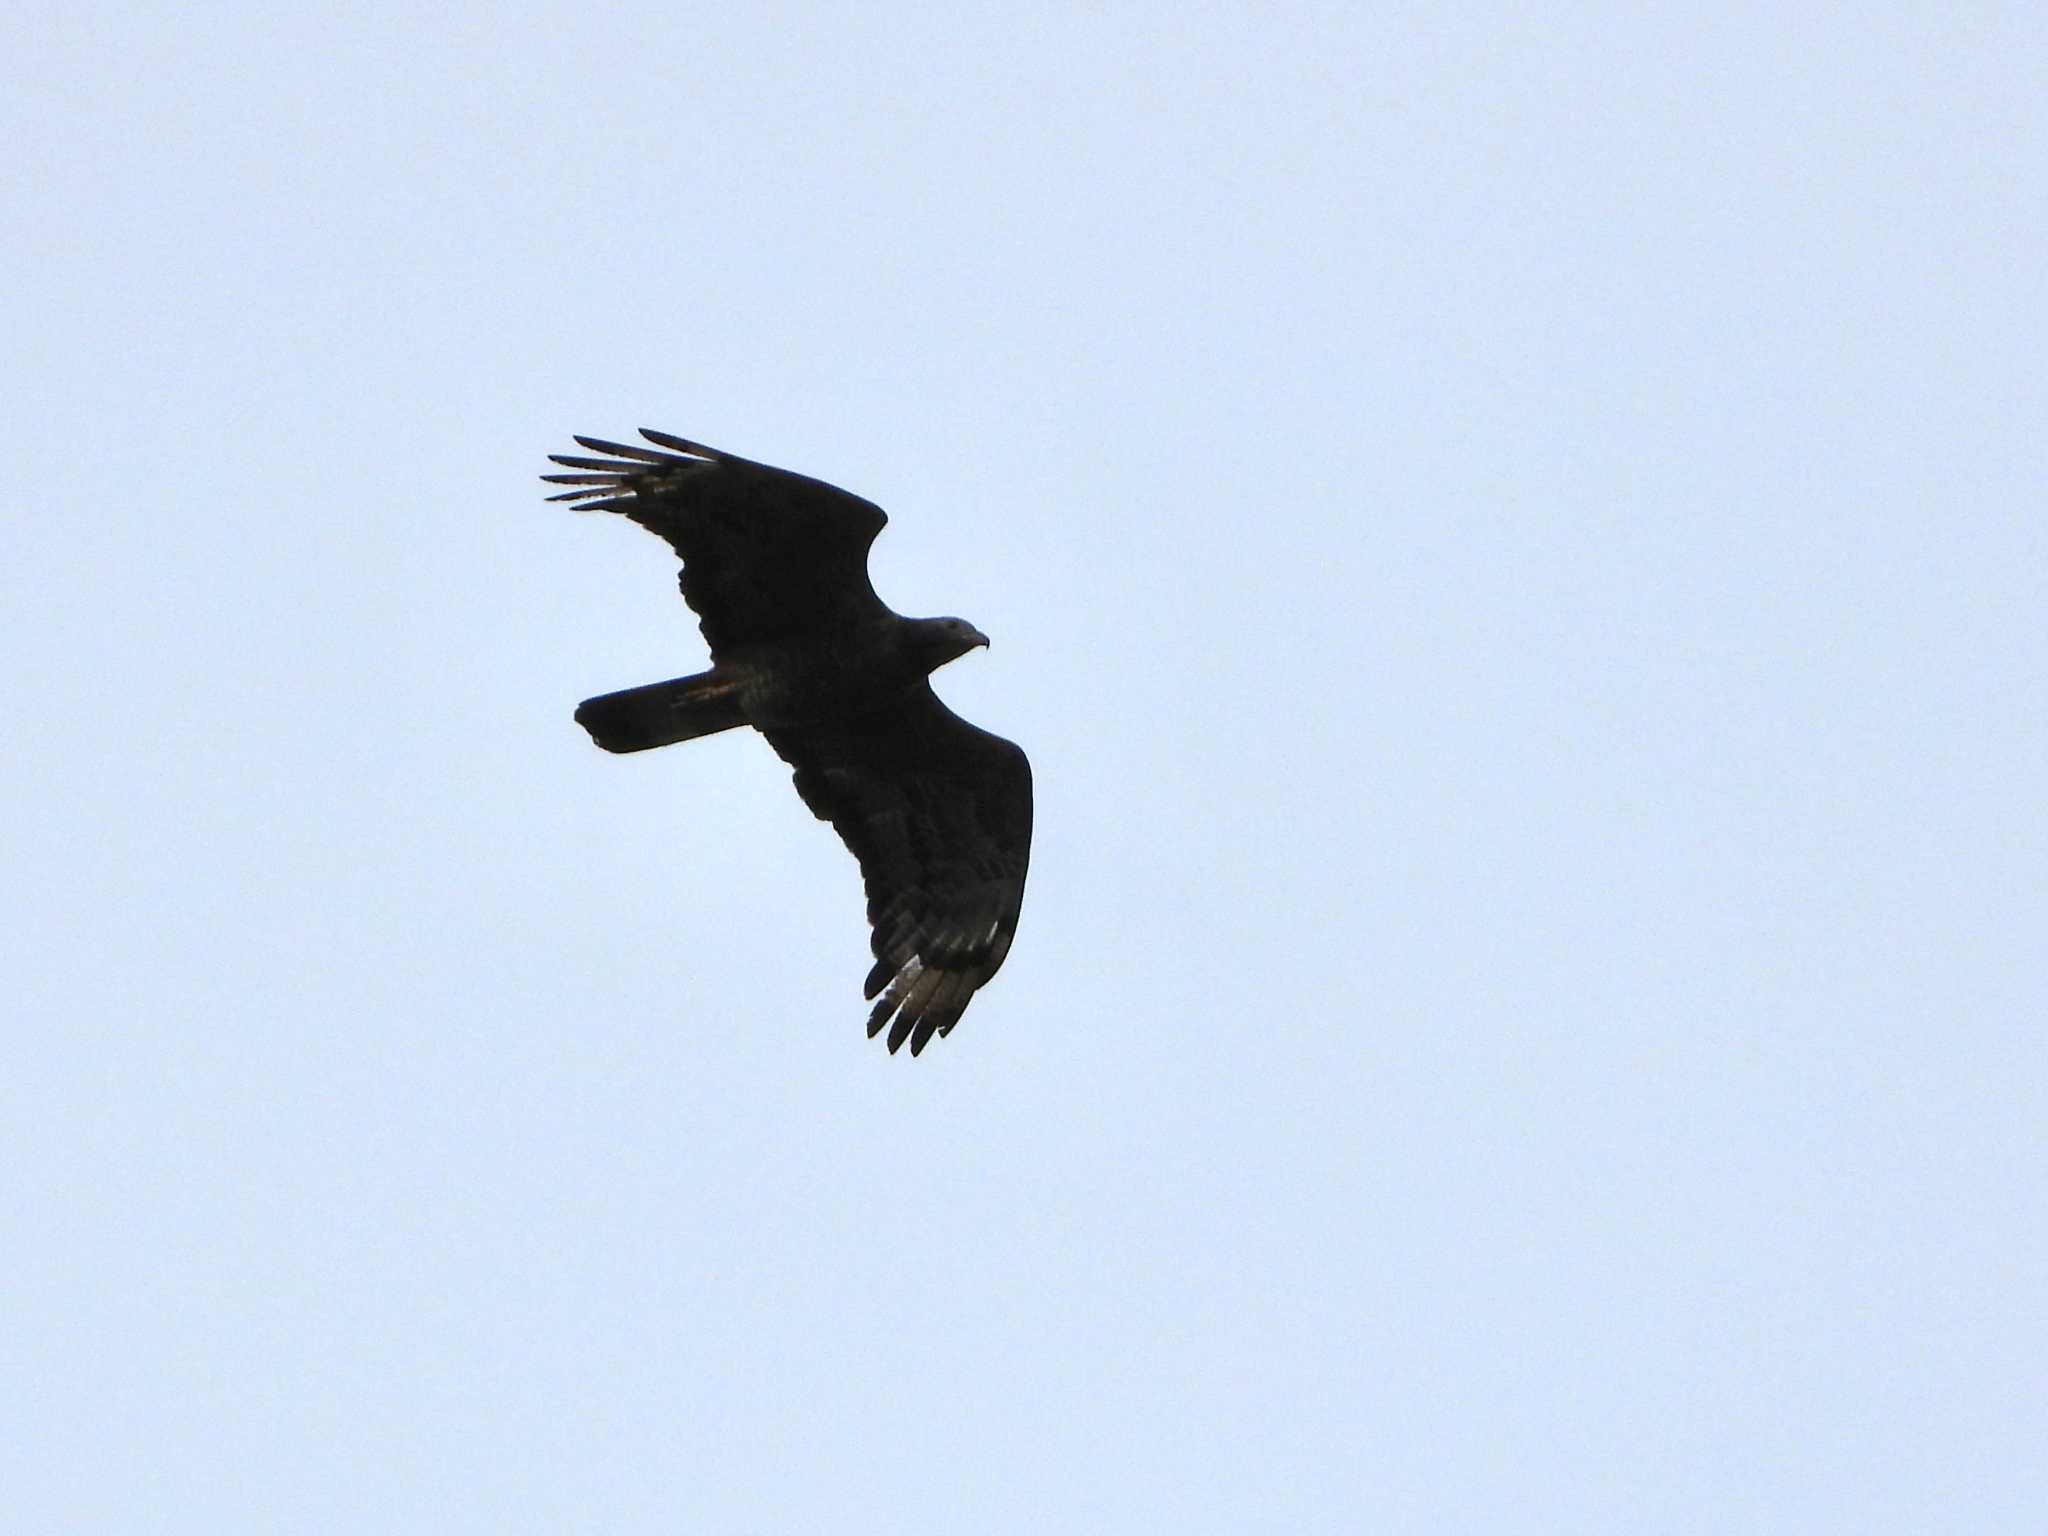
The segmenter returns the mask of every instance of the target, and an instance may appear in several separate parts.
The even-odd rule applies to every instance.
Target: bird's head
[[[966,620],[955,617],[939,617],[913,621],[915,630],[914,640],[927,671],[936,669],[977,647],[987,647],[990,643],[987,636]]]

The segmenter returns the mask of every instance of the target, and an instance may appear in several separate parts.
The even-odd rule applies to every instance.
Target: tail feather
[[[734,684],[714,671],[636,687],[588,699],[578,706],[575,717],[600,747],[614,753],[631,753],[711,734],[747,723]]]

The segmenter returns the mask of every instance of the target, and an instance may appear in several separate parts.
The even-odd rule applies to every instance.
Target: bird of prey
[[[828,484],[646,428],[653,449],[579,436],[574,440],[597,457],[550,455],[565,471],[542,479],[571,488],[548,499],[623,515],[664,539],[681,559],[680,589],[710,649],[710,670],[595,697],[580,704],[575,718],[608,752],[635,752],[746,725],[759,730],[791,769],[798,794],[817,817],[830,822],[862,868],[875,963],[866,980],[870,1038],[887,1028],[891,1054],[908,1040],[913,1056],[956,1025],[974,994],[1003,964],[1018,925],[1032,825],[1032,775],[1022,749],[957,717],[933,694],[929,673],[989,640],[962,618],[904,618],[879,601],[866,570],[867,551],[887,520],[878,506]]]

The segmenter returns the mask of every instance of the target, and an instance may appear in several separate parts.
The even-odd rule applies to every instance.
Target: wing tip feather
[[[718,450],[698,442],[652,428],[640,427],[639,431],[641,436],[653,444],[679,453],[716,461],[731,457]]]

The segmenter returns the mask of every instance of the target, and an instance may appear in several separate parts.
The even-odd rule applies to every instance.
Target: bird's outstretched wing
[[[764,732],[777,753],[794,768],[795,787],[817,817],[830,821],[863,869],[875,964],[866,981],[865,996],[878,1000],[868,1023],[870,1037],[887,1027],[892,1054],[908,1039],[913,1056],[956,1024],[974,994],[1002,966],[1016,930],[1028,865],[1032,820],[1032,784],[1028,759],[1018,746],[959,719],[925,685],[888,708],[819,727]]]
[[[685,562],[680,587],[713,653],[750,642],[838,631],[887,613],[872,589],[866,569],[867,552],[887,516],[872,503],[818,480],[748,460],[649,428],[641,435],[667,453],[578,435],[576,442],[602,457],[550,456],[570,473],[548,474],[544,480],[571,488],[549,499],[576,503],[578,510],[616,511],[665,539]]]

